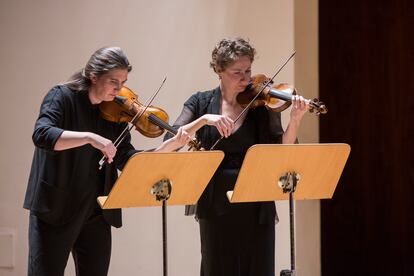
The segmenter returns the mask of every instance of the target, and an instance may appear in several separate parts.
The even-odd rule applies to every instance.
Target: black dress
[[[215,149],[224,151],[226,155],[224,159],[209,185],[213,185],[212,203],[206,211],[204,218],[199,218],[200,227],[202,259],[201,268],[201,275],[206,276],[230,275],[245,276],[261,275],[266,276],[274,275],[275,260],[274,256],[275,226],[274,220],[268,221],[260,221],[260,211],[261,203],[229,203],[226,197],[226,192],[233,189],[245,154],[248,148],[254,144],[256,136],[252,112],[249,112],[245,120],[238,130],[228,138],[222,140]]]
[[[220,141],[215,149],[224,151],[225,157],[218,169],[197,203],[196,215],[200,225],[201,252],[202,258],[200,276],[275,276],[275,256],[274,252],[275,234],[275,222],[277,218],[274,202],[246,203],[229,203],[226,197],[226,192],[233,189],[237,177],[246,152],[250,146],[260,143],[280,143],[283,132],[280,120],[280,114],[271,114],[264,108],[257,108],[249,111],[242,125],[229,137]],[[184,105],[184,109],[174,125],[178,126],[183,125],[196,119],[204,114],[219,114],[221,95],[220,88],[210,91],[195,93]],[[211,126],[205,126],[197,132],[197,138],[201,140],[203,148],[209,149],[220,136],[216,128]]]

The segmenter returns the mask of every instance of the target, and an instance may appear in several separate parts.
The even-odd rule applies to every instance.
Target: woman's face
[[[221,83],[224,89],[234,92],[238,93],[244,91],[246,87],[249,83],[251,79],[251,67],[252,63],[248,56],[243,56],[236,60],[223,71],[218,73],[221,80]]]
[[[114,69],[98,77],[93,75],[91,79],[92,84],[90,90],[90,97],[93,103],[99,103],[103,101],[112,101],[118,93],[127,80],[128,73],[128,69]]]

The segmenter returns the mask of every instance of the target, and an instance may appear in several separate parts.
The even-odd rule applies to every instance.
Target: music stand
[[[230,202],[252,202],[282,200],[289,200],[291,260],[291,270],[282,270],[280,276],[286,276],[295,275],[295,254],[294,225],[295,219],[294,204],[294,200],[317,199],[324,199],[332,197],[350,152],[350,146],[346,144],[290,144],[268,145],[255,145],[249,148],[246,154],[235,185],[234,190],[227,193]]]
[[[224,157],[223,151],[195,151],[193,152],[171,152],[167,153],[145,152],[138,153],[129,159],[122,172],[113,187],[108,196],[98,197],[98,202],[102,209],[125,208],[133,207],[156,206],[162,205],[163,258],[163,275],[167,276],[168,271],[167,264],[167,243],[166,205],[167,199],[170,205],[184,205],[196,203]]]

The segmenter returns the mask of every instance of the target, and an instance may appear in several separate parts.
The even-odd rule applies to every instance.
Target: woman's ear
[[[96,84],[97,83],[97,79],[98,79],[96,75],[93,73],[91,73],[90,76],[90,80],[92,84]]]

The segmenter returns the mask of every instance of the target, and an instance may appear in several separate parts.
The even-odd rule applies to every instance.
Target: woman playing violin
[[[241,113],[243,109],[236,99],[237,95],[245,90],[251,79],[251,69],[255,54],[255,49],[245,40],[241,38],[226,38],[217,43],[213,51],[210,65],[219,78],[219,85],[214,89],[192,95],[184,104],[184,108],[175,123],[176,128],[180,126],[191,135],[195,133],[205,149],[210,149],[215,142],[222,136],[227,138],[220,141],[214,149],[225,151],[225,157],[197,204],[196,214],[200,227],[202,261],[201,262],[201,276],[208,276],[275,275],[274,249],[275,237],[275,223],[277,216],[274,202],[242,203],[230,204],[226,197],[226,192],[233,189],[236,179],[247,149],[254,144],[275,143],[295,143],[298,129],[303,116],[309,107],[301,96],[293,96],[289,123],[285,131],[282,129],[280,113],[269,111],[264,105],[249,110],[235,122],[235,118]]]
[[[77,275],[107,275],[111,252],[111,226],[121,227],[121,210],[102,211],[96,202],[97,196],[107,194],[117,178],[117,169],[121,169],[130,156],[137,152],[130,142],[129,132],[117,148],[112,143],[124,129],[127,123],[115,123],[104,120],[100,115],[99,104],[105,101],[112,101],[127,79],[128,74],[132,68],[127,58],[119,47],[106,47],[98,50],[92,55],[84,69],[76,73],[66,83],[53,87],[46,95],[41,105],[39,117],[36,122],[32,138],[35,145],[35,150],[23,208],[30,209],[29,224],[29,256],[28,275],[63,275],[68,258],[71,251],[75,263]],[[187,133],[179,129],[175,136],[161,144],[155,151],[172,151],[186,144],[189,138]],[[107,163],[103,170],[98,169],[102,154],[107,158]]]

